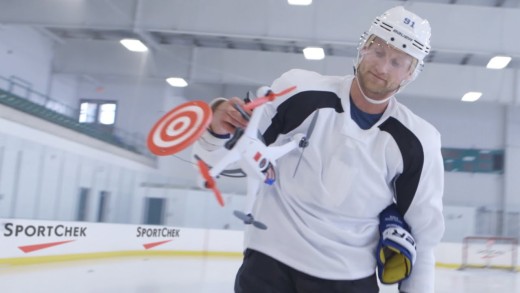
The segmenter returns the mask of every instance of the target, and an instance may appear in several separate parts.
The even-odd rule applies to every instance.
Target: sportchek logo
[[[4,231],[3,236],[7,238],[26,237],[40,237],[38,238],[47,237],[59,238],[66,237],[87,237],[86,233],[87,227],[83,227],[59,225],[22,225],[11,223],[5,223],[3,228]],[[63,241],[49,242],[44,243],[21,246],[17,247],[25,253],[27,253],[52,247],[72,242],[76,240],[67,240]]]
[[[137,227],[137,238],[175,238],[180,237],[180,229],[165,228],[151,228]],[[144,249],[149,249],[172,241],[174,239],[165,240],[156,242],[147,243],[143,244]]]
[[[4,226],[5,231],[3,235],[6,237],[16,237],[20,236],[35,237],[86,237],[86,231],[87,227],[77,227],[61,225],[49,225],[45,226],[41,225],[18,225],[11,223],[5,223]]]

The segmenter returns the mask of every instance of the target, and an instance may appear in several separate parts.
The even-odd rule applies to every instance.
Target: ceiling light
[[[119,42],[129,50],[135,52],[145,52],[149,49],[139,40],[135,39],[123,39]]]
[[[312,0],[288,0],[288,3],[291,5],[297,5],[304,6],[312,4]]]
[[[319,60],[324,59],[325,55],[323,48],[317,47],[306,47],[303,51],[305,58],[309,60]]]
[[[480,92],[468,92],[463,96],[461,100],[465,102],[473,102],[478,100],[482,95],[482,93]]]
[[[185,87],[189,84],[182,78],[175,77],[171,77],[166,79],[167,83],[174,87]]]
[[[491,58],[486,67],[489,69],[502,69],[506,67],[508,65],[512,58],[508,56],[496,56],[492,58]]]

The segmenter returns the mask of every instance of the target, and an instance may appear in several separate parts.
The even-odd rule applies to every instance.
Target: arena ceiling
[[[375,0],[314,0],[311,6],[291,6],[284,0],[100,0],[93,1],[76,0],[4,0],[0,12],[1,25],[29,26],[36,29],[55,43],[53,69],[56,73],[77,74],[99,78],[124,76],[163,79],[170,76],[180,76],[192,83],[205,83],[247,85],[265,84],[287,69],[297,67],[320,71],[326,74],[350,74],[360,34],[367,29],[374,17],[392,6],[402,5],[428,19],[432,26],[432,52],[427,58],[429,73],[419,79],[428,89],[411,93],[425,97],[456,98],[467,88],[480,87],[482,91],[492,93],[500,90],[500,94],[488,95],[490,101],[519,104],[517,85],[518,81],[517,72],[520,67],[520,41],[516,36],[520,21],[519,0],[426,0],[403,1]],[[145,56],[126,51],[118,42],[123,38],[138,38],[151,49]],[[322,46],[328,56],[322,61],[310,61],[303,58],[301,50],[307,46]],[[501,71],[485,69],[487,63],[494,55],[507,55],[513,58],[507,68]]]

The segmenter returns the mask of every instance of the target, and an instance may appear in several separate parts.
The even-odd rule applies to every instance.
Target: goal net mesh
[[[516,238],[504,237],[479,237],[473,236],[471,237],[465,237],[463,241],[462,256],[462,262],[461,269],[472,268],[482,268],[505,269],[515,271],[516,269],[518,240]]]

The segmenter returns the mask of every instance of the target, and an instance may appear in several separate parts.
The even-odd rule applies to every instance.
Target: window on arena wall
[[[110,192],[106,191],[100,191],[99,194],[98,210],[97,217],[97,222],[106,222],[107,220],[108,213],[109,209],[109,206]]]
[[[502,174],[504,171],[504,150],[498,149],[497,150],[481,149],[445,148],[442,148],[442,154],[444,162],[444,168],[446,172],[458,172],[481,173],[493,173]]]
[[[114,125],[117,111],[117,104],[115,101],[97,100],[82,100],[80,104],[80,111],[78,119],[79,123],[85,123],[103,125],[109,126]]]
[[[80,187],[77,201],[76,220],[77,221],[87,221],[88,219],[89,208],[90,196],[90,188]]]

